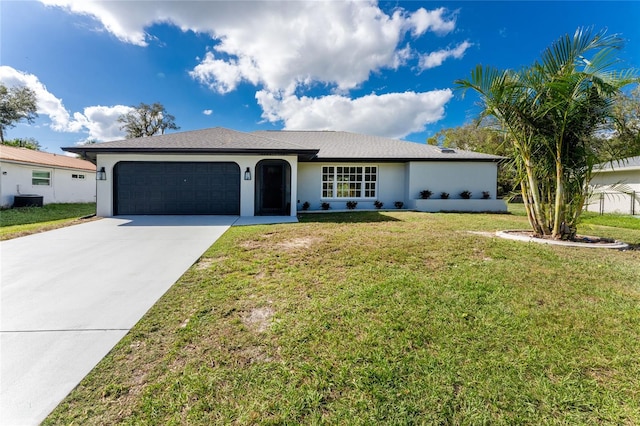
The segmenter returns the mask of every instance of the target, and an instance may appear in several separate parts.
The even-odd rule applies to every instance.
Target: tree
[[[14,138],[16,139],[6,140],[1,143],[4,145],[16,147],[20,147],[33,150],[40,151],[42,147],[36,139],[32,138]]]
[[[519,72],[477,66],[469,79],[456,81],[458,88],[465,90],[472,89],[479,94],[483,103],[482,117],[494,116],[514,152],[514,162],[529,221],[536,235],[548,235],[558,239],[569,239],[575,236],[577,222],[582,211],[593,166],[602,160],[594,144],[594,138],[612,118],[615,99],[623,86],[639,81],[632,70],[614,71],[615,51],[622,48],[622,39],[616,36],[607,36],[603,30],[593,35],[589,30],[578,29],[573,37],[566,34],[544,51],[540,60]],[[584,58],[591,53],[591,59]]]
[[[631,157],[640,155],[640,84],[628,94],[620,94],[616,97],[613,109],[613,124],[614,136],[611,137],[608,144],[610,149],[609,154],[611,160],[622,158]]]
[[[37,101],[35,92],[31,89],[27,87],[17,87],[7,88],[4,84],[0,83],[0,143],[4,143],[4,134],[7,128],[15,127],[15,123],[25,119],[29,123],[33,122],[37,116]]]
[[[117,121],[124,124],[119,128],[126,131],[126,138],[134,138],[150,136],[158,134],[164,134],[165,130],[170,129],[176,130],[180,128],[174,123],[175,117],[167,113],[164,106],[158,102],[151,105],[140,103],[135,109],[124,115],[121,115]]]

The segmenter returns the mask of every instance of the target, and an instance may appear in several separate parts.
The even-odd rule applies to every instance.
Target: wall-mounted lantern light
[[[105,167],[101,167],[96,173],[96,180],[103,180],[101,181],[107,180]]]
[[[251,180],[251,172],[250,167],[247,167],[244,173],[244,180]]]

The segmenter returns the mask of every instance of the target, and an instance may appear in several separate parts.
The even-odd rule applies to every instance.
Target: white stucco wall
[[[420,191],[429,190],[434,194],[430,198],[439,199],[442,191],[450,194],[450,199],[460,199],[459,193],[466,190],[472,192],[472,199],[481,199],[483,191],[489,191],[492,199],[496,199],[497,179],[497,163],[491,162],[461,162],[448,161],[444,162],[410,162],[407,166],[410,180],[408,188],[408,200],[415,200],[420,198]],[[411,201],[413,209],[416,204]]]
[[[15,195],[26,194],[42,195],[44,204],[60,203],[96,202],[96,184],[94,171],[74,169],[65,169],[48,166],[33,165],[1,161],[0,166],[0,206],[9,207],[13,205]],[[41,185],[32,185],[32,171],[41,171],[50,172],[51,179],[49,186]],[[84,179],[72,178],[72,175],[84,175]]]
[[[321,210],[321,202],[327,202],[331,204],[331,210],[345,210],[347,201],[358,201],[357,209],[375,209],[373,202],[378,200],[384,203],[384,208],[393,208],[395,201],[401,201],[406,204],[404,187],[405,179],[405,165],[401,163],[338,163],[325,162],[321,163],[298,163],[298,210],[301,210],[304,202],[310,202],[310,210]],[[376,198],[322,198],[322,166],[354,166],[378,166],[378,185]]]
[[[591,190],[594,192],[586,204],[586,210],[595,212],[629,214],[640,214],[640,169],[630,170],[618,170],[596,173],[591,180]]]
[[[113,168],[119,161],[178,161],[201,162],[233,162],[238,164],[241,173],[240,194],[240,210],[241,216],[254,216],[255,208],[255,167],[258,162],[265,159],[274,160],[285,160],[290,164],[291,168],[291,216],[297,216],[295,200],[297,196],[297,156],[266,156],[244,155],[189,155],[155,154],[98,154],[97,159],[97,169],[104,167],[107,175],[107,181],[97,181],[97,215],[103,217],[113,216]],[[242,178],[247,166],[251,170],[252,180],[246,181]]]
[[[506,204],[501,200],[496,200],[497,172],[497,164],[492,162],[446,162],[370,163],[299,163],[298,211],[304,202],[310,202],[310,210],[321,210],[321,202],[329,202],[332,210],[346,210],[346,201],[358,201],[357,209],[373,209],[375,200],[383,201],[385,208],[393,209],[396,201],[402,201],[405,208],[427,211],[456,210],[479,211],[506,211]],[[375,199],[322,198],[322,166],[339,166],[363,165],[361,166],[374,165],[378,167],[378,193]],[[420,191],[430,189],[434,194],[429,205],[418,202]],[[471,191],[473,200],[458,200],[467,203],[457,203],[453,201],[460,198],[458,194],[465,190]],[[449,203],[434,202],[442,191],[451,193]],[[480,200],[483,191],[489,191],[491,195],[489,200]]]

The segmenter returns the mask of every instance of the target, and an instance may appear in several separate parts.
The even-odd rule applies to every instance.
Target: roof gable
[[[91,162],[77,158],[23,148],[14,147],[5,145],[0,145],[0,160],[14,162],[53,167],[87,170],[88,171],[96,171],[96,166]]]

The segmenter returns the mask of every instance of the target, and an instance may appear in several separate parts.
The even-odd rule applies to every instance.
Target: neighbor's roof
[[[640,169],[640,156],[636,156],[597,165],[594,169],[594,171],[599,172],[612,172],[625,170],[633,170]]]
[[[256,131],[255,134],[320,150],[315,160],[377,160],[398,161],[402,160],[467,161],[499,161],[504,157],[456,149],[442,149],[431,145],[375,136],[339,131]]]
[[[129,152],[150,153],[183,153],[204,154],[208,153],[225,154],[259,154],[263,153],[270,154],[279,153],[294,154],[311,157],[317,153],[317,149],[310,149],[291,143],[263,137],[253,134],[241,132],[220,127],[214,128],[137,138],[63,148],[63,150],[85,155],[93,158],[99,153]]]
[[[62,168],[86,170],[96,172],[96,165],[88,161],[77,158],[49,153],[23,148],[14,147],[5,145],[0,145],[0,160],[4,161],[56,167]]]

